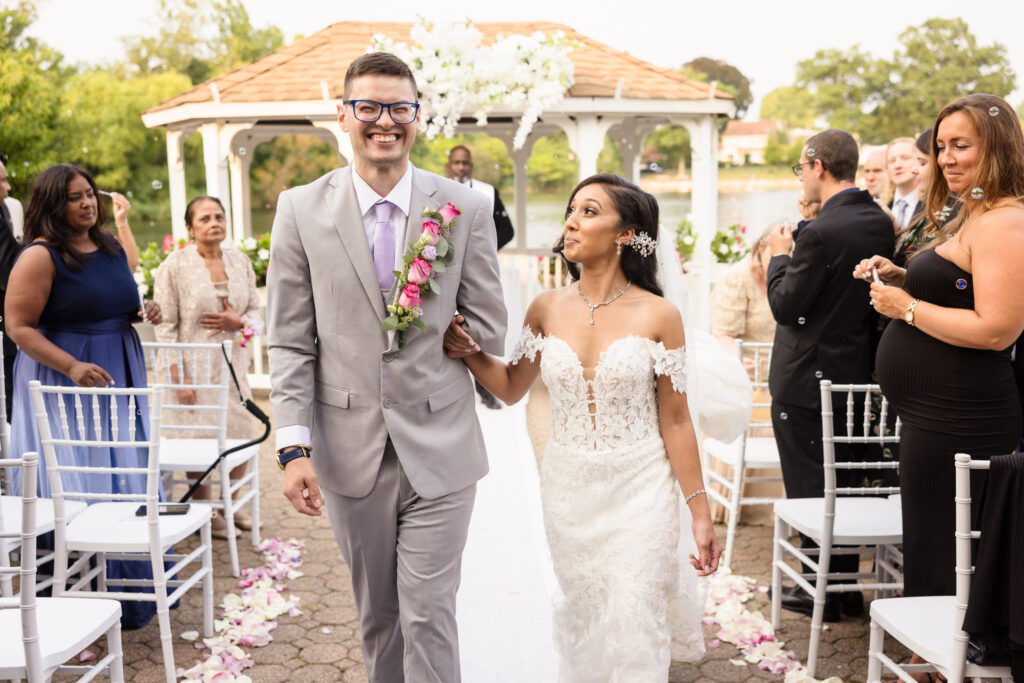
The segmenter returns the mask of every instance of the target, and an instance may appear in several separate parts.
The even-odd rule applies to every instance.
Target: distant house
[[[772,119],[749,122],[736,120],[730,120],[720,138],[719,159],[723,162],[734,165],[759,164],[765,164],[765,150],[771,137],[782,130],[782,122]]]

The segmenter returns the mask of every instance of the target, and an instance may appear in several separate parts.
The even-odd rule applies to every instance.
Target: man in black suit
[[[8,175],[4,162],[0,160],[0,316],[2,316],[9,274],[17,257],[20,248],[13,234],[13,227],[10,214],[4,202],[7,198],[11,188],[8,180]],[[17,347],[7,338],[5,323],[0,319],[0,333],[3,333],[4,375],[6,413],[10,421],[13,384],[13,365]]]
[[[823,497],[824,480],[819,380],[828,379],[836,383],[868,383],[872,374],[876,314],[870,306],[868,283],[850,276],[856,263],[875,254],[891,255],[894,248],[893,223],[868,192],[854,186],[859,148],[850,133],[832,128],[809,138],[796,167],[807,201],[820,201],[823,207],[816,218],[802,227],[795,240],[786,225],[769,235],[768,244],[772,255],[767,272],[767,298],[777,325],[769,374],[769,386],[772,398],[772,421],[779,452],[786,494],[788,498]],[[810,613],[812,599],[801,591],[782,597],[785,607]],[[842,607],[850,615],[864,610],[859,592],[843,594]],[[834,556],[832,571],[857,571],[857,556]],[[825,618],[838,619],[839,606],[838,594],[831,594]],[[850,459],[837,445],[837,458]]]

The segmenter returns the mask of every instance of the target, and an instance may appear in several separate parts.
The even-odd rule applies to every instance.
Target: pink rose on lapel
[[[425,283],[429,278],[430,273],[433,267],[422,258],[417,257],[413,259],[409,269],[408,280],[412,283],[419,285]]]
[[[423,231],[420,237],[427,237],[429,245],[433,246],[438,243],[441,232],[441,226],[434,219],[428,219],[423,222]]]
[[[420,296],[420,287],[416,284],[410,283],[403,288],[398,300],[398,304],[406,309],[419,307],[422,300]]]
[[[453,220],[457,216],[462,213],[450,202],[445,204],[445,206],[441,208],[439,212],[441,215],[444,223],[446,224]]]

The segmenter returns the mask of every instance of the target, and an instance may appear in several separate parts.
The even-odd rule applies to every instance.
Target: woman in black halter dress
[[[1024,206],[1024,138],[1015,113],[1002,98],[978,94],[954,102],[941,111],[933,129],[931,163],[933,182],[928,197],[928,215],[943,223],[940,213],[950,195],[958,197],[958,215],[938,228],[939,238],[913,255],[905,271],[878,255],[859,264],[853,276],[870,278],[875,267],[882,281],[871,286],[871,302],[879,313],[896,319],[887,326],[878,347],[875,370],[882,389],[903,423],[900,451],[900,481],[903,511],[905,595],[952,595],[955,591],[954,564],[954,454],[962,451],[980,459],[1013,452],[1022,434],[1021,406],[1011,365],[1010,349],[1024,327]]]

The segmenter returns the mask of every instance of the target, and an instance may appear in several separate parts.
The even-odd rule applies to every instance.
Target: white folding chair
[[[202,581],[204,636],[213,637],[213,581],[210,507],[194,504],[180,515],[158,515],[160,476],[158,468],[161,388],[106,389],[42,385],[36,380],[29,383],[54,500],[56,552],[53,595],[155,602],[167,683],[176,681],[168,606]],[[57,447],[81,449],[138,448],[147,451],[146,467],[91,466],[58,462]],[[91,476],[120,476],[145,475],[145,494],[107,493],[86,490]],[[106,574],[106,560],[149,562],[153,579],[111,579]],[[93,502],[72,521],[67,521],[63,511],[67,497]],[[137,433],[135,416],[148,400],[150,411],[149,440]],[[187,554],[166,552],[172,546],[183,542],[199,530],[201,543]],[[108,587],[152,587],[153,592],[107,591]],[[118,412],[126,411],[127,435],[119,425]],[[179,575],[190,565],[195,569],[186,579],[167,579]],[[67,478],[82,485],[65,485],[61,473],[78,473]],[[141,503],[145,505],[145,516],[135,514]],[[80,554],[69,568],[68,555]],[[176,562],[171,569],[165,569],[165,560]],[[67,576],[79,577],[69,586]],[[95,578],[97,590],[90,589]]]
[[[872,434],[872,395],[881,393],[877,384],[833,384],[827,380],[821,380],[821,393],[824,466],[824,497],[777,500],[774,505],[775,519],[772,580],[772,622],[777,630],[781,624],[782,575],[784,574],[814,598],[807,667],[808,675],[814,677],[827,593],[901,590],[903,586],[901,573],[888,558],[887,548],[902,543],[902,509],[883,496],[898,492],[898,487],[870,486],[837,487],[836,469],[857,470],[897,469],[898,465],[895,461],[835,462],[835,444],[882,444],[898,442],[901,425],[897,418],[894,434],[887,434],[888,401],[881,396],[878,434]],[[831,572],[830,567],[831,556],[875,554],[875,574],[856,572]],[[846,395],[846,435],[834,435],[833,416],[833,394]],[[817,550],[797,548],[787,540],[791,529],[804,534],[820,546]],[[814,573],[802,574],[785,562],[784,553],[790,553]],[[858,404],[857,394],[864,394],[860,407],[863,413],[859,434],[855,423]],[[838,580],[858,580],[874,578],[872,583],[831,583]]]
[[[200,403],[190,406],[164,400],[160,456],[160,470],[167,474],[204,472],[223,451],[247,440],[227,438],[227,411],[232,389],[229,369],[224,356],[230,358],[232,341],[220,343],[143,343],[153,383],[161,385],[166,392],[193,390],[199,392]],[[211,484],[219,484],[220,499],[194,500],[220,510],[227,524],[227,537],[232,575],[240,576],[234,513],[249,504],[252,524],[251,539],[253,547],[260,543],[259,468],[258,446],[254,445],[228,455],[206,480]],[[184,411],[196,412],[206,419],[199,425],[171,424],[173,415]],[[237,479],[231,479],[230,471],[245,463],[249,464],[247,472]],[[164,481],[168,493],[174,483],[193,483],[189,478],[174,479],[169,476]],[[173,438],[174,432],[190,434],[185,438]],[[203,403],[204,396],[216,400]]]
[[[880,682],[883,667],[905,681],[912,681],[910,674],[924,671],[941,673],[948,681],[960,681],[966,678],[995,678],[1010,681],[1010,667],[983,666],[967,662],[966,655],[969,637],[962,627],[970,595],[971,576],[974,570],[972,558],[972,540],[980,537],[981,532],[971,528],[971,470],[989,470],[989,460],[972,460],[968,454],[955,454],[956,482],[955,506],[956,582],[956,596],[924,596],[881,599],[873,601],[870,610],[871,620],[868,683]],[[919,664],[898,664],[884,653],[884,641],[887,633],[926,661]]]
[[[20,568],[0,568],[0,575],[10,576],[16,573],[20,580],[20,598],[0,597],[0,655],[0,679],[26,679],[31,683],[44,683],[54,674],[85,674],[78,680],[87,681],[105,671],[114,682],[124,682],[120,626],[121,606],[117,601],[62,597],[54,598],[36,598],[36,576],[35,553],[36,531],[35,515],[38,454],[29,452],[21,459],[0,459],[1,468],[22,467],[24,481],[20,530],[16,532],[3,531],[0,538],[17,536],[23,550]],[[88,665],[69,665],[65,663],[105,633],[108,655]]]
[[[3,533],[22,529],[22,498],[11,494],[13,490],[12,467],[5,467],[3,479],[4,490],[0,494],[0,568],[10,567],[10,555],[20,547],[20,538],[16,533],[6,538]],[[8,417],[6,411],[6,396],[3,345],[3,334],[0,332],[0,462],[11,456],[10,449]],[[52,499],[38,499],[35,508],[35,536],[54,531],[54,515]],[[13,597],[13,582],[10,574],[0,573],[0,597]],[[68,501],[65,512],[70,519],[86,508],[86,504],[78,501]],[[54,552],[45,550],[42,555],[37,555],[34,567],[54,560]],[[36,581],[36,590],[41,591],[53,584],[52,574],[42,581]]]
[[[752,383],[755,393],[752,416],[747,430],[737,439],[729,444],[712,438],[705,438],[703,442],[705,457],[705,473],[710,482],[717,483],[724,489],[724,493],[713,487],[708,487],[708,496],[725,507],[728,512],[728,521],[726,543],[722,561],[724,566],[730,566],[740,509],[744,506],[773,504],[778,498],[770,497],[742,496],[743,488],[746,483],[761,482],[782,482],[781,472],[778,476],[746,476],[746,469],[780,469],[778,449],[774,438],[771,434],[772,425],[770,420],[756,420],[757,415],[770,415],[771,403],[768,397],[767,365],[764,361],[770,355],[772,344],[768,342],[744,342],[736,339],[736,352],[741,362],[744,358],[744,351],[753,351],[755,369]],[[731,476],[719,473],[713,468],[716,461],[731,468]],[[766,401],[757,401],[757,390],[762,391]]]

